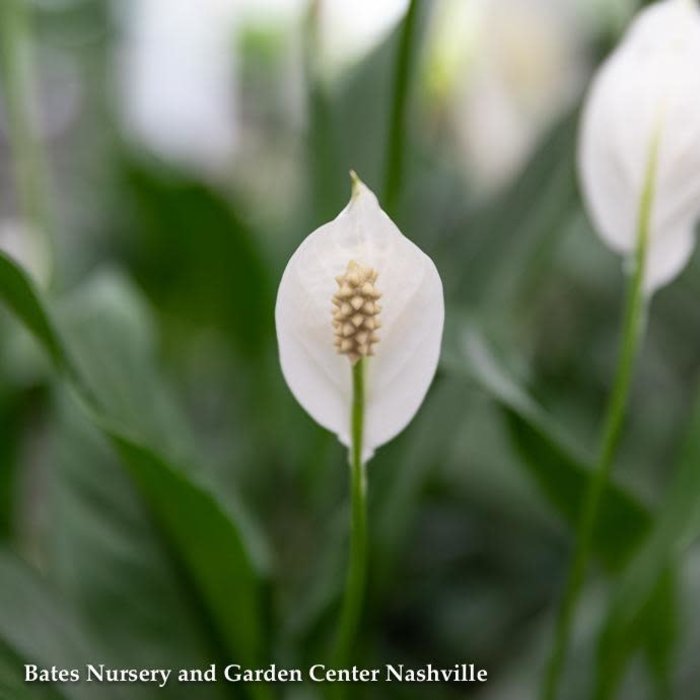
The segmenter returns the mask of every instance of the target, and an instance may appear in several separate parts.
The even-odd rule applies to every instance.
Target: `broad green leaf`
[[[263,653],[263,641],[260,570],[264,567],[265,552],[234,495],[230,494],[226,507],[202,482],[203,475],[178,465],[191,463],[194,451],[182,417],[173,409],[174,403],[157,375],[154,358],[155,352],[147,311],[123,280],[112,275],[98,277],[61,305],[60,319],[78,371],[101,407],[98,412],[88,410],[88,416],[116,448],[139,491],[181,558],[228,653],[248,664],[256,664]]]
[[[133,264],[137,278],[161,310],[194,323],[217,327],[234,340],[238,348],[250,357],[257,356],[272,330],[272,284],[263,255],[263,242],[227,200],[213,189],[180,173],[160,170],[132,159],[125,167],[125,180],[135,216],[126,226],[127,255]]]
[[[662,593],[668,570],[678,561],[700,533],[697,513],[700,507],[700,403],[697,403],[689,427],[688,438],[672,483],[658,511],[653,528],[644,545],[629,565],[618,586],[609,610],[599,644],[598,665],[599,698],[610,698],[623,674],[629,656],[637,647],[634,643],[641,622],[654,600]],[[651,656],[657,677],[667,671],[675,637],[674,630],[656,625],[657,645],[647,649],[647,656]],[[657,623],[668,617],[666,623],[673,626],[673,605],[662,597],[660,605],[664,608],[660,613],[654,612]]]
[[[264,634],[260,604],[260,555],[253,554],[260,551],[250,526],[242,523],[229,507],[224,507],[214,493],[188,472],[176,466],[142,440],[155,436],[138,421],[150,408],[145,402],[131,419],[123,405],[135,406],[130,399],[111,413],[113,395],[100,396],[102,386],[88,370],[86,382],[79,373],[85,365],[85,357],[79,358],[78,370],[72,369],[69,375],[73,382],[91,420],[114,445],[143,497],[153,510],[166,537],[185,565],[229,649],[229,653],[251,664],[256,662],[265,651]],[[45,304],[26,275],[8,259],[2,258],[8,273],[0,278],[1,294],[49,352],[59,368],[74,367],[49,315]],[[29,324],[27,318],[43,318],[42,324]],[[131,390],[128,384],[120,387],[117,382],[116,389],[126,393]],[[107,361],[104,370],[110,372],[114,366]],[[13,284],[1,285],[8,278]],[[239,610],[231,610],[234,601]],[[255,693],[262,692],[256,685]],[[120,344],[113,351],[119,352]]]
[[[177,408],[177,403],[158,369],[157,356],[157,341],[154,335],[154,319],[139,293],[124,277],[113,271],[96,273],[56,304],[55,319],[65,340],[64,344],[81,379],[86,393],[92,397],[99,413],[149,444],[158,445],[158,450],[170,457],[191,460],[195,456],[194,441],[185,418]]]
[[[7,549],[0,549],[0,645],[12,654],[11,665],[21,673],[23,663],[35,663],[43,667],[82,668],[85,663],[94,661],[92,641],[64,603],[54,594],[33,570]],[[93,700],[95,688],[83,683],[67,683],[58,686],[56,695],[67,700]],[[104,685],[100,689],[100,697],[106,700],[117,700],[127,697],[115,686]],[[8,682],[12,679],[8,673]]]
[[[21,267],[0,250],[0,297],[9,308],[38,339],[53,362],[63,370],[69,366],[62,344],[51,319],[43,304],[39,299],[36,290]]]
[[[50,527],[45,535],[46,575],[85,622],[95,641],[91,656],[111,666],[126,668],[140,667],[147,658],[149,665],[160,668],[204,667],[228,656],[218,636],[211,633],[215,628],[196,587],[186,575],[173,547],[163,547],[163,535],[134,483],[104,436],[86,417],[85,412],[67,391],[61,391],[55,402],[55,463],[49,475],[44,502]],[[192,694],[188,686],[174,683],[157,692],[169,700],[184,700]],[[215,683],[197,689],[203,700],[221,700],[222,688]],[[128,689],[133,700],[146,700],[153,695],[149,686],[136,686]]]
[[[261,625],[262,611],[262,592],[260,580],[249,560],[250,556],[241,530],[233,525],[234,518],[207,487],[186,476],[185,470],[176,468],[161,458],[156,452],[102,423],[102,431],[110,437],[155,516],[161,523],[186,564],[189,573],[206,601],[210,613],[232,656],[252,668],[260,663],[265,653],[265,636]]]
[[[572,528],[576,524],[587,482],[590,460],[580,455],[549,417],[499,365],[486,343],[476,330],[469,328],[453,341],[455,346],[446,353],[445,367],[447,372],[468,375],[497,402],[503,411],[513,444],[528,471],[549,503]],[[594,545],[597,553],[608,568],[614,571],[620,569],[629,558],[650,526],[650,516],[645,507],[633,496],[617,484],[612,483],[606,488],[594,537]]]
[[[644,647],[657,685],[664,687],[668,681],[668,668],[677,633],[674,614],[676,594],[673,570],[674,561],[664,546],[655,549],[656,561],[655,577],[645,577],[635,563],[649,548],[648,540],[653,540],[658,524],[640,502],[616,484],[612,483],[607,488],[601,506],[594,539],[595,550],[610,570],[620,572],[629,563],[624,579],[630,585],[620,597],[628,613],[626,620],[606,629],[601,642],[599,655],[598,692],[600,698],[611,698],[622,676],[627,658],[640,647]],[[472,328],[463,333],[448,356],[447,364],[453,369],[469,365],[475,379],[498,403],[504,412],[514,446],[544,495],[571,526],[575,525],[586,484],[590,460],[579,456],[544,412],[501,368],[483,338]],[[687,483],[683,492],[685,500],[694,503],[692,490]],[[673,507],[672,514],[689,511]]]

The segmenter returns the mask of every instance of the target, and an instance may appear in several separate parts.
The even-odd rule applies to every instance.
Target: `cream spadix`
[[[375,449],[397,435],[412,419],[423,400],[437,368],[445,313],[441,280],[432,260],[405,237],[380,207],[375,195],[355,177],[351,201],[336,219],[313,231],[292,255],[279,286],[275,313],[280,360],[284,377],[300,405],[322,426],[335,433],[343,444],[351,446],[352,366],[360,360],[365,362],[365,388],[363,460],[370,458]]]
[[[630,257],[636,248],[642,198],[653,152],[657,148],[655,172],[651,173],[651,211],[644,287],[649,293],[672,280],[686,265],[694,246],[694,226],[700,214],[700,10],[695,0],[663,0],[640,12],[616,49],[603,65],[594,80],[584,108],[579,155],[579,166],[585,199],[596,229],[607,244],[617,252]]]

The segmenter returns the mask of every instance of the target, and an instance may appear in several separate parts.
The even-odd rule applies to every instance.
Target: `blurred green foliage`
[[[347,170],[353,166],[376,191],[389,187],[393,214],[403,231],[434,258],[445,285],[448,315],[443,357],[434,385],[413,425],[375,457],[369,468],[372,553],[370,597],[356,658],[360,665],[473,662],[490,670],[485,687],[431,686],[430,698],[475,697],[497,700],[535,697],[570,547],[570,539],[614,366],[623,283],[618,260],[600,245],[583,213],[575,178],[577,109],[561,114],[513,181],[485,197],[456,161],[452,137],[416,86],[429,18],[429,3],[419,3],[409,41],[401,24],[377,49],[330,84],[315,78],[313,41],[306,46],[306,130],[296,135],[280,115],[267,121],[249,180],[241,172],[219,184],[145,155],[119,132],[110,66],[117,40],[108,7],[98,0],[32,6],[37,41],[67,51],[82,80],[83,110],[73,124],[46,144],[51,167],[59,276],[49,291],[41,291],[19,264],[0,252],[0,327],[0,698],[80,700],[97,696],[85,685],[28,686],[22,682],[21,662],[72,667],[96,660],[116,666],[199,667],[228,661],[301,667],[328,657],[346,561],[346,457],[340,445],[311,421],[289,395],[277,366],[273,319],[274,290],[287,258],[307,233],[343,208],[349,193]],[[568,698],[697,698],[700,570],[696,550],[700,464],[695,385],[698,369],[700,271],[697,262],[654,300],[624,442],[595,536],[597,567],[590,574],[566,681]],[[160,692],[145,686],[100,686],[99,698],[318,697],[323,689],[280,687],[171,684]],[[267,43],[246,42],[254,67],[242,92],[266,114],[274,111],[281,59]],[[424,698],[424,687],[406,685],[359,688],[363,697]],[[11,200],[10,142],[1,142],[2,204]],[[601,30],[589,47],[596,61],[611,38]]]

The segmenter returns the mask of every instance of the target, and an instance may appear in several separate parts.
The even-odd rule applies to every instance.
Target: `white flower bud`
[[[362,358],[366,362],[363,459],[369,459],[376,448],[393,438],[410,422],[422,402],[436,370],[440,352],[444,317],[442,283],[432,260],[403,235],[383,211],[372,191],[355,179],[351,201],[336,219],[315,230],[302,242],[289,261],[279,287],[275,313],[281,368],[290,389],[303,408],[321,425],[336,434],[342,443],[350,447],[352,387],[352,365]]]
[[[652,207],[649,225],[648,253],[645,274],[645,290],[650,293],[672,280],[686,265],[694,246],[694,226],[700,214],[700,10],[694,0],[664,0],[640,12],[617,48],[602,66],[593,83],[584,109],[579,156],[579,164],[584,194],[594,225],[606,243],[617,252],[628,257],[634,253],[638,235],[641,199],[654,148],[658,147],[656,170],[652,175]]]

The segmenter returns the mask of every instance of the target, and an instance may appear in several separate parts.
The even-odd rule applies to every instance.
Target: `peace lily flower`
[[[484,195],[501,187],[523,166],[547,128],[578,98],[588,72],[585,48],[593,33],[591,23],[586,21],[584,6],[588,7],[593,0],[443,0],[436,4],[427,40],[427,96],[432,110],[447,117],[447,127],[455,136],[460,157]]]
[[[263,33],[283,52],[285,73],[281,82],[285,89],[285,108],[296,109],[295,92],[299,92],[297,75],[301,68],[297,57],[291,46],[291,35],[299,31],[305,0],[117,0],[113,5],[121,30],[118,67],[121,92],[120,108],[127,133],[137,143],[164,160],[209,177],[228,176],[233,159],[240,157],[255,125],[245,120],[241,103],[242,91],[240,69],[242,46],[246,32]]]
[[[120,30],[117,68],[121,99],[119,105],[125,133],[138,144],[161,159],[215,180],[229,176],[231,164],[251,157],[260,162],[259,126],[255,120],[247,119],[241,103],[248,87],[240,70],[247,36],[264,37],[280,56],[279,81],[286,121],[293,129],[301,128],[306,117],[303,104],[302,66],[305,14],[313,6],[318,17],[320,65],[329,78],[334,78],[378,44],[404,15],[409,0],[356,0],[350,3],[345,0],[223,0],[117,0],[112,3]]]
[[[422,402],[436,370],[440,350],[444,316],[441,279],[431,259],[405,237],[382,210],[374,194],[353,174],[353,190],[350,202],[337,218],[312,232],[292,255],[281,280],[276,303],[276,321],[281,367],[288,386],[301,405],[321,426],[335,433],[343,444],[351,447],[351,418],[353,399],[353,367],[360,362],[364,367],[364,412],[362,460],[370,459],[375,449],[393,438],[411,421]]]
[[[544,680],[542,700],[556,700],[590,552],[598,514],[620,442],[630,392],[633,369],[642,338],[646,308],[652,292],[675,277],[686,264],[694,246],[694,224],[700,213],[700,12],[694,0],[664,0],[639,13],[625,37],[595,78],[584,110],[579,159],[584,195],[594,222],[604,241],[629,260],[631,272],[616,375],[605,414],[599,455],[583,495],[574,550],[555,627],[555,640]]]
[[[432,260],[404,236],[380,207],[374,194],[352,173],[353,186],[351,200],[337,218],[312,232],[293,254],[285,270],[279,288],[275,312],[281,367],[288,385],[300,404],[320,425],[336,433],[342,443],[350,447],[351,501],[350,559],[333,660],[335,668],[348,666],[362,609],[367,565],[368,537],[367,533],[366,464],[375,449],[395,436],[410,422],[423,400],[435,372],[440,351],[444,317],[442,283]]]
[[[579,164],[585,200],[597,231],[612,250],[630,258],[637,248],[642,203],[645,185],[649,184],[650,210],[644,286],[648,294],[672,280],[685,267],[694,247],[694,225],[700,213],[700,11],[694,0],[664,0],[640,12],[620,44],[603,66],[595,79],[585,106],[580,143]]]

